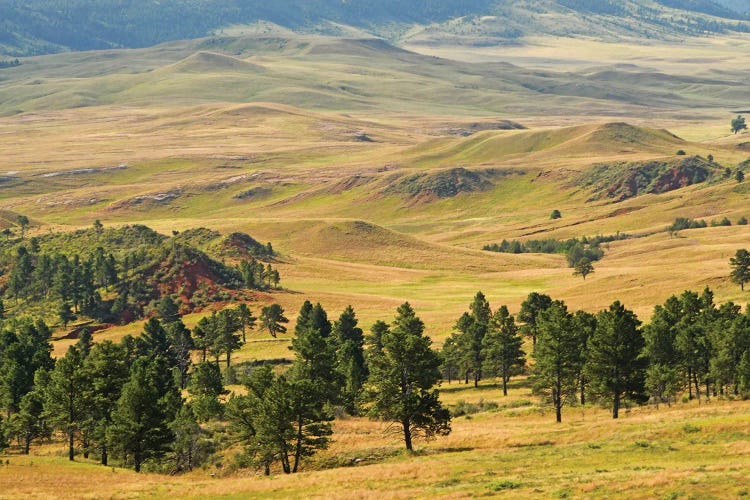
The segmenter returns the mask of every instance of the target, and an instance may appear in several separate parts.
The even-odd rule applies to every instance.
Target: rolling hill
[[[423,0],[407,2],[354,0],[345,2],[333,0],[285,0],[271,4],[255,0],[239,2],[182,0],[162,3],[143,0],[90,2],[84,1],[35,0],[27,2],[3,2],[0,6],[0,51],[12,57],[63,51],[150,46],[167,41],[201,37],[240,25],[259,22],[261,31],[273,25],[296,31],[341,34],[355,29],[394,40],[418,38],[422,41],[450,40],[473,44],[484,44],[541,34],[610,38],[639,36],[659,38],[748,30],[746,5],[730,0],[719,2],[705,0],[648,2],[644,0],[610,1],[572,0],[539,0],[519,2],[504,0]]]

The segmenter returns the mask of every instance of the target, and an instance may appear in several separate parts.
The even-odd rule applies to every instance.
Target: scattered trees
[[[591,274],[595,271],[593,265],[589,259],[583,256],[574,266],[574,276],[581,276],[585,280],[587,275]]]
[[[269,306],[263,307],[260,317],[260,321],[263,328],[267,330],[272,337],[276,338],[279,333],[286,333],[287,330],[284,324],[290,321],[285,317],[283,308],[277,304],[273,304]]]

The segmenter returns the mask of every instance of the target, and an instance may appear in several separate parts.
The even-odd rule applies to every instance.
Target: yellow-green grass
[[[232,471],[231,458],[183,476],[140,475],[118,468],[102,467],[79,457],[76,463],[67,462],[63,442],[33,447],[31,456],[23,457],[12,452],[1,457],[9,463],[0,467],[0,483],[3,497],[70,497],[81,498],[150,496],[158,498],[177,495],[188,497],[349,498],[402,498],[427,497],[465,498],[485,495],[518,498],[559,497],[633,498],[684,497],[729,498],[747,494],[750,463],[748,402],[677,403],[671,407],[632,408],[622,413],[620,420],[612,420],[607,409],[590,406],[563,409],[563,424],[554,424],[554,413],[531,395],[524,380],[511,382],[509,397],[503,397],[498,387],[484,382],[479,389],[455,383],[443,386],[442,399],[451,408],[461,401],[477,403],[481,400],[498,404],[497,409],[453,419],[451,435],[429,442],[419,441],[414,456],[402,452],[398,434],[388,431],[387,424],[360,418],[335,420],[333,445],[306,463],[298,475],[265,478],[250,470]]]

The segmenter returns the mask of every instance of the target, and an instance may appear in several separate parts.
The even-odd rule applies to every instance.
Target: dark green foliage
[[[591,262],[599,261],[604,255],[604,251],[601,247],[602,244],[631,238],[628,234],[618,233],[614,235],[598,235],[593,237],[573,238],[566,240],[556,240],[552,239],[542,240],[529,240],[525,242],[504,240],[499,244],[485,245],[482,250],[505,253],[536,253],[565,254],[569,266],[574,267],[581,259],[586,258]]]
[[[560,210],[556,209],[551,212],[550,219],[554,220],[562,218],[562,214],[561,214]]]
[[[573,316],[568,312],[565,304],[559,301],[554,301],[546,308],[540,311],[536,321],[538,339],[532,355],[535,361],[532,372],[532,380],[535,393],[540,394],[549,399],[556,411],[556,418],[558,422],[562,421],[562,407],[575,399],[579,378],[583,363],[581,336],[577,330]]]
[[[594,268],[592,263],[587,257],[583,257],[574,264],[574,276],[581,276],[585,280],[588,275],[594,273]]]
[[[223,411],[222,406],[218,399],[219,396],[227,393],[224,388],[220,369],[217,364],[209,362],[204,362],[196,365],[190,376],[190,381],[188,385],[188,390],[192,397],[192,411],[194,416],[198,421],[205,422],[212,418],[217,418],[221,416]]]
[[[29,455],[30,445],[34,439],[51,436],[52,430],[47,420],[47,416],[44,412],[45,395],[49,381],[49,373],[43,369],[39,369],[34,375],[34,388],[23,396],[20,403],[18,413],[14,413],[8,421],[6,436],[11,439],[16,438],[23,443],[23,454]]]
[[[50,343],[50,331],[43,322],[34,323],[27,319],[12,326],[5,326],[0,332],[0,407],[8,416],[19,410],[22,397],[34,388],[34,377],[37,370],[52,370],[55,364],[51,357],[52,347]]]
[[[135,225],[116,229],[99,227],[67,233],[51,233],[31,238],[28,249],[22,242],[9,240],[0,245],[0,271],[9,274],[8,292],[16,299],[9,314],[29,314],[29,309],[45,317],[52,310],[64,326],[76,315],[103,322],[126,323],[144,316],[148,308],[154,308],[166,324],[176,320],[180,308],[189,310],[207,300],[214,300],[229,289],[241,288],[266,289],[279,283],[279,272],[248,257],[234,269],[216,260],[211,256],[223,256],[222,248],[206,247],[206,252],[187,243],[191,240],[180,235],[170,238],[157,234],[147,227]],[[258,247],[257,253],[267,255],[268,247],[255,242]],[[242,250],[244,240],[238,232],[233,236]],[[250,278],[246,274],[246,269],[252,269]]]
[[[248,329],[252,330],[255,326],[257,318],[253,316],[251,311],[246,304],[242,303],[237,306],[236,311],[237,317],[241,325],[242,331],[242,342],[245,343],[246,341],[246,332]]]
[[[494,314],[490,320],[488,330],[482,341],[482,347],[483,369],[494,376],[498,376],[502,379],[503,392],[507,397],[507,384],[512,376],[520,373],[525,363],[525,353],[522,349],[523,340],[513,318],[506,306],[501,306]]]
[[[620,201],[643,194],[658,194],[667,192],[687,186],[704,182],[714,175],[721,176],[723,169],[699,156],[688,156],[684,158],[667,161],[654,160],[630,163],[625,162],[597,165],[579,177],[578,182],[582,187],[592,188],[595,194],[594,199],[605,197]]]
[[[731,133],[736,134],[744,130],[747,130],[747,126],[745,118],[741,115],[736,116],[731,122]]]
[[[180,318],[179,307],[171,296],[165,294],[158,303],[156,308],[157,314],[162,323],[165,325],[175,322]]]
[[[490,306],[482,292],[478,292],[469,307],[470,311],[462,315],[457,322],[455,327],[457,331],[455,335],[458,352],[458,361],[462,375],[466,378],[467,383],[471,375],[476,388],[482,377],[482,367],[484,359],[482,342],[489,328],[491,317],[491,311]]]
[[[174,438],[174,434],[169,425],[174,419],[181,405],[179,394],[170,376],[166,361],[162,356],[157,355],[153,358],[138,358],[131,367],[129,380],[124,384],[121,395],[114,410],[112,424],[107,430],[107,436],[110,448],[114,449],[127,456],[132,462],[136,472],[140,472],[143,463],[148,460],[161,458],[167,451]]]
[[[541,312],[547,309],[552,304],[552,300],[550,296],[544,294],[540,294],[536,292],[532,292],[522,304],[518,317],[519,321],[524,323],[521,327],[521,331],[524,335],[532,337],[533,344],[536,345],[538,332],[537,321]]]
[[[622,401],[628,399],[638,402],[644,401],[644,383],[646,363],[641,356],[645,342],[640,328],[641,324],[634,313],[616,301],[606,310],[601,311],[596,318],[596,326],[592,335],[588,338],[586,354],[585,372],[590,384],[591,390],[598,399],[612,401],[612,410],[613,418],[618,418]]]
[[[692,229],[705,228],[709,225],[703,220],[695,220],[682,217],[677,217],[671,226],[666,229],[670,234],[670,236],[676,236],[681,230]]]
[[[730,263],[731,269],[730,277],[733,282],[740,285],[743,292],[744,290],[744,284],[750,282],[750,253],[745,249],[738,249],[734,257],[730,258]]]
[[[406,449],[411,451],[413,437],[420,434],[428,438],[448,434],[450,430],[450,416],[448,411],[441,406],[438,396],[438,391],[432,388],[440,381],[440,361],[438,355],[430,348],[431,340],[423,335],[424,325],[409,304],[405,303],[397,309],[397,317],[389,330],[383,332],[380,341],[383,347],[370,350],[369,360],[371,373],[367,386],[367,392],[370,403],[369,414],[383,420],[394,422],[401,428]]]
[[[735,179],[738,183],[742,183],[744,180],[745,179],[745,175],[743,171],[738,169],[735,175]]]
[[[263,328],[267,330],[272,337],[276,338],[279,333],[286,333],[287,329],[284,325],[290,321],[284,316],[284,309],[278,304],[273,304],[263,308],[259,319]]]
[[[748,220],[746,217],[742,216],[737,221],[737,225],[748,225]]]
[[[173,463],[172,474],[192,471],[194,467],[200,466],[214,450],[215,446],[207,437],[207,431],[203,430],[197,422],[191,405],[185,404],[180,409],[175,419],[169,424],[169,428],[175,437],[171,447],[171,456]]]
[[[58,360],[51,374],[45,395],[45,413],[51,424],[56,428],[65,432],[68,439],[68,460],[74,460],[75,450],[74,446],[76,434],[83,430],[87,421],[91,407],[90,379],[84,368],[84,359],[78,346],[74,345],[68,351],[64,357]]]
[[[91,445],[98,449],[102,465],[108,465],[109,450],[107,439],[107,432],[113,421],[113,412],[121,394],[122,388],[129,377],[129,367],[126,344],[115,344],[109,340],[94,345],[84,362],[84,370],[91,384],[88,388],[89,393],[87,399],[90,404],[87,414],[88,420],[87,424],[90,428]]]
[[[346,410],[351,414],[357,414],[359,410],[358,401],[369,372],[365,361],[364,348],[364,337],[362,329],[358,327],[358,321],[353,308],[349,305],[342,313],[334,324],[333,329],[333,334],[337,347],[337,366],[344,380],[344,384],[341,391],[341,400]]]

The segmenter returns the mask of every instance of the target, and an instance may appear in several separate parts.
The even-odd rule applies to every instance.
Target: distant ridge
[[[452,42],[490,44],[529,35],[546,34],[573,36],[652,38],[675,36],[700,36],[728,31],[749,31],[750,8],[744,0],[563,0],[540,0],[525,2],[509,0],[358,0],[279,0],[272,2],[257,0],[230,1],[222,0],[174,0],[167,2],[144,0],[28,0],[24,2],[0,2],[0,55],[14,57],[74,50],[147,47],[168,41],[199,38],[220,33],[233,26],[257,23],[265,30],[274,25],[283,30],[336,34],[350,30],[367,33],[393,41],[425,40],[425,35],[433,41],[448,40]]]

